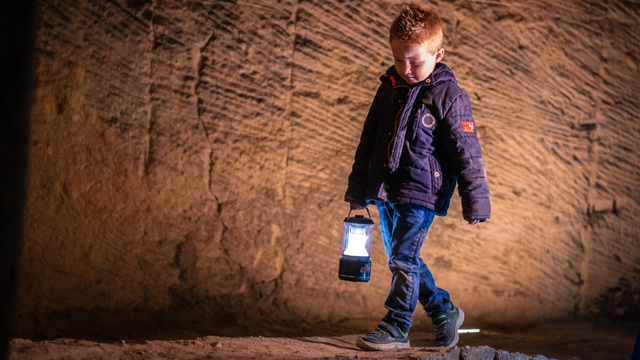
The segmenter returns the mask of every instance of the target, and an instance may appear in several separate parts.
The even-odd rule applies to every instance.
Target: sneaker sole
[[[458,308],[459,314],[456,324],[455,329],[455,337],[452,343],[445,347],[449,348],[453,347],[458,343],[459,339],[459,335],[458,330],[462,324],[465,318],[465,314],[462,310]]]
[[[409,341],[405,342],[396,342],[384,344],[376,344],[365,341],[360,337],[356,342],[356,346],[360,348],[365,350],[380,351],[400,349],[406,348],[410,347]]]

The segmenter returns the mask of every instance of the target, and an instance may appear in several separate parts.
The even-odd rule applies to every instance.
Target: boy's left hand
[[[485,222],[486,220],[487,219],[483,219],[477,220],[479,219],[473,219],[475,220],[468,221],[469,226],[470,225],[474,225],[480,222]]]

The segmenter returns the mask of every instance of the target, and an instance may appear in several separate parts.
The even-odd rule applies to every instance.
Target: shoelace
[[[381,335],[387,332],[387,330],[379,327],[377,328],[373,331],[372,330],[371,334],[376,335]]]
[[[440,323],[436,325],[435,326],[436,333],[446,333],[447,331],[446,324],[448,323],[448,319],[445,319]],[[443,316],[440,317],[444,317],[444,314]]]

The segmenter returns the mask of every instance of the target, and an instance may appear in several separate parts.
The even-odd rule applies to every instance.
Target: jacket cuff
[[[470,221],[476,219],[478,220],[483,219],[489,219],[491,215],[491,210],[489,198],[475,198],[467,202],[462,204],[463,216],[464,220]]]

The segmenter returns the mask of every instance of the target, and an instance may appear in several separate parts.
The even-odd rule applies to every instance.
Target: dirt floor
[[[410,334],[411,348],[390,352],[365,352],[353,345],[359,335],[291,337],[224,337],[212,336],[181,340],[126,340],[107,342],[99,342],[75,339],[57,339],[49,341],[33,341],[22,339],[13,339],[10,360],[33,359],[154,359],[162,358],[177,359],[297,359],[333,358],[348,359],[466,359],[531,359],[542,360],[546,358],[564,360],[626,360],[630,358],[636,337],[637,324],[627,323],[604,323],[592,320],[576,320],[568,322],[556,322],[529,328],[497,331],[482,330],[477,334],[461,334],[459,346],[448,351],[429,348],[434,339],[434,333],[416,332]]]

